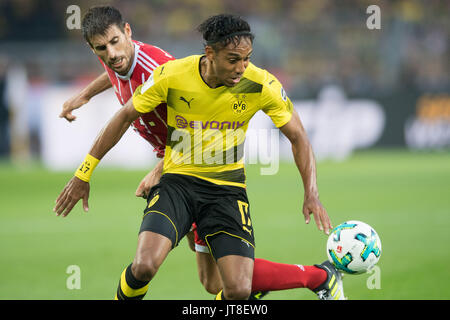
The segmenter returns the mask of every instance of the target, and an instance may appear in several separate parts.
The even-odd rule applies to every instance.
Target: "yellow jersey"
[[[201,55],[194,55],[182,59],[170,61],[158,67],[147,81],[135,90],[133,97],[134,108],[141,113],[148,113],[162,103],[167,103],[167,123],[168,127],[163,174],[170,173],[189,175],[209,181],[216,184],[245,187],[244,150],[245,135],[250,120],[257,111],[262,110],[271,118],[276,127],[284,126],[292,117],[293,106],[280,83],[272,74],[249,63],[239,83],[232,87],[220,86],[212,89],[205,83],[200,74],[200,63]]]

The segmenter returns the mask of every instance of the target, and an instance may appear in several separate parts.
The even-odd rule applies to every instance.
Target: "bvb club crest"
[[[153,206],[159,199],[159,194],[156,194],[149,203],[147,208],[149,208]]]
[[[232,108],[233,112],[237,115],[239,115],[246,111],[248,107],[247,103],[245,100],[246,95],[238,96],[240,95],[236,95],[235,98],[236,98],[232,103]]]

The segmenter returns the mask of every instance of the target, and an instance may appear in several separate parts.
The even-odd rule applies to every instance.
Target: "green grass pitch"
[[[134,257],[138,230],[145,201],[135,197],[134,192],[145,172],[107,169],[99,167],[92,178],[90,197],[90,212],[84,213],[79,203],[67,218],[56,217],[52,210],[56,197],[71,176],[71,172],[58,173],[50,172],[39,166],[20,169],[7,164],[0,164],[0,299],[113,299],[121,271]],[[361,220],[373,226],[381,237],[383,251],[379,264],[379,288],[368,289],[367,282],[374,284],[370,275],[345,275],[344,280],[345,295],[350,299],[450,299],[450,281],[448,275],[450,263],[450,153],[413,153],[406,151],[380,151],[359,152],[344,162],[318,162],[318,182],[321,200],[335,225],[347,220]],[[281,164],[278,174],[273,176],[260,176],[258,165],[247,166],[248,193],[257,246],[256,256],[278,262],[309,265],[326,260],[326,235],[318,231],[313,220],[306,226],[301,210],[303,191],[300,177],[295,166],[291,164]],[[184,240],[171,253],[152,282],[146,299],[213,299],[202,287],[198,279],[194,254]],[[266,299],[315,299],[315,295],[306,289],[292,289],[270,293]],[[69,275],[66,271],[70,265],[79,266],[81,273],[81,288],[69,290],[66,284]]]

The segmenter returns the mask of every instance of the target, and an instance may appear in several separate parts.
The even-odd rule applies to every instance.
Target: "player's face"
[[[253,48],[251,40],[248,38],[242,38],[237,46],[233,43],[228,44],[227,46],[219,50],[213,52],[210,58],[213,61],[212,68],[218,83],[230,87],[235,86],[241,79],[244,72],[248,66]]]
[[[111,69],[121,75],[126,75],[132,65],[134,54],[134,47],[131,38],[131,29],[129,24],[125,24],[123,33],[117,25],[113,25],[108,28],[104,35],[96,35],[91,38],[91,46],[94,53]]]

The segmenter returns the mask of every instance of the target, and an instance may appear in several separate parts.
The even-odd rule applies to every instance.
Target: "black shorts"
[[[151,231],[165,236],[172,241],[172,247],[177,246],[179,242],[190,229],[194,221],[197,225],[197,231],[200,238],[204,239],[215,259],[228,255],[239,255],[254,258],[254,233],[250,217],[250,210],[245,188],[219,185],[192,176],[177,174],[165,174],[160,178],[160,183],[154,186],[150,191],[140,231]]]

